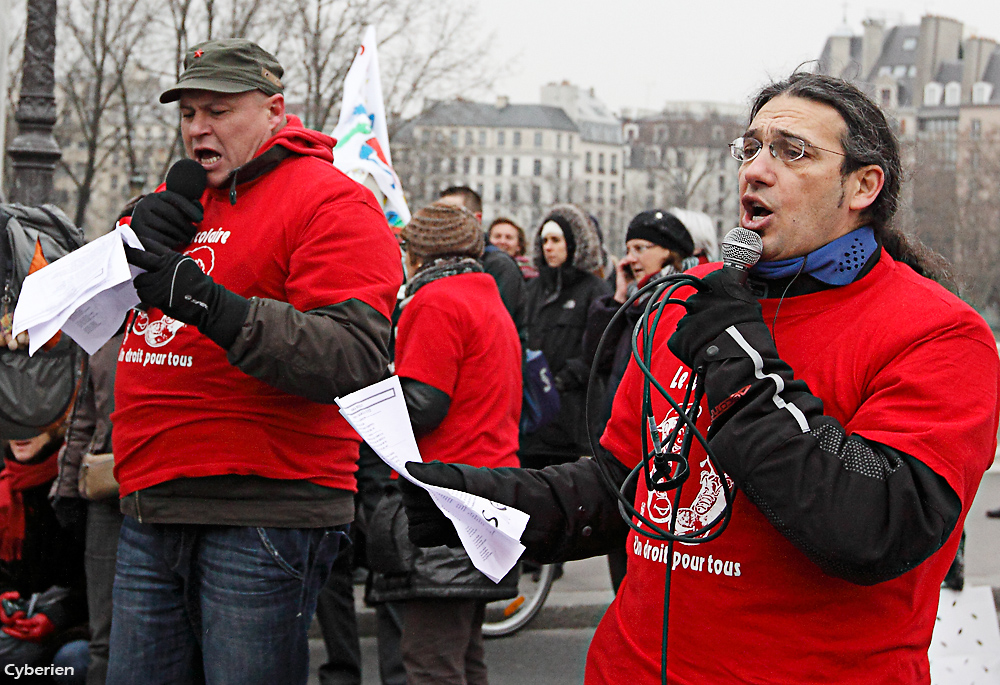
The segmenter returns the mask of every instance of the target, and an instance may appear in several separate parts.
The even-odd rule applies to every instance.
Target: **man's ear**
[[[878,196],[884,184],[885,176],[883,169],[877,165],[867,165],[851,173],[853,180],[853,192],[850,198],[849,209],[857,211],[864,211],[873,203]]]
[[[279,93],[269,97],[267,102],[268,110],[269,122],[272,135],[282,128],[287,122],[286,118],[285,105],[283,94]]]

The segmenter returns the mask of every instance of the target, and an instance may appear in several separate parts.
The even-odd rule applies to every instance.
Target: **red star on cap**
[[[203,50],[199,49],[194,52],[194,58],[199,58],[204,55]]]

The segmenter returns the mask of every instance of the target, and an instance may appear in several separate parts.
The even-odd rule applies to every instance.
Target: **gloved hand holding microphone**
[[[216,283],[192,258],[170,248],[185,246],[196,234],[203,215],[199,199],[205,187],[205,171],[196,161],[185,159],[176,163],[167,175],[167,190],[146,196],[136,207],[130,224],[146,250],[140,250],[125,246],[126,257],[129,263],[147,272],[134,277],[133,283],[143,304],[160,309],[164,314],[184,323],[196,326],[202,333],[225,349],[232,345],[249,311],[249,300]]]

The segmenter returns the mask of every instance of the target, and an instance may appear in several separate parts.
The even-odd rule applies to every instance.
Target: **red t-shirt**
[[[306,480],[333,488],[354,490],[358,437],[332,404],[320,404],[279,390],[231,365],[224,350],[199,332],[153,308],[141,314],[126,334],[119,354],[114,421],[115,472],[122,496],[176,478],[231,474]],[[229,188],[207,188],[201,200],[205,210],[202,228],[185,251],[218,283],[244,297],[267,298],[289,303],[302,313],[356,298],[389,318],[402,277],[398,247],[383,214],[370,192],[332,167],[329,137],[301,128],[294,119],[266,147],[278,144],[299,152],[259,178],[239,186],[236,205],[230,203]]]
[[[939,588],[957,548],[964,518],[996,447],[999,364],[994,339],[980,316],[953,295],[884,254],[871,272],[855,284],[783,301],[776,322],[777,299],[762,300],[763,316],[773,334],[780,356],[824,403],[824,412],[842,423],[847,431],[890,446],[915,457],[945,478],[962,500],[964,513],[948,542],[931,558],[899,578],[866,588],[825,574],[783,536],[745,496],[737,493],[730,525],[716,540],[701,545],[675,545],[669,609],[668,663],[669,683],[800,683],[908,684],[929,682],[927,653],[938,605]],[[633,533],[628,537],[628,575],[595,635],[588,657],[586,684],[629,682],[634,685],[659,684],[666,546]],[[641,374],[633,361],[624,376],[602,444],[627,465],[635,465],[641,456],[640,423]],[[689,531],[714,519],[724,504],[720,480],[696,441],[689,457],[691,470],[678,511],[678,531]],[[690,371],[665,346],[683,308],[669,308],[656,333],[652,372],[679,402]],[[657,493],[650,497],[640,477],[635,506],[666,528],[672,500]],[[676,416],[654,390],[654,417],[668,433]],[[706,433],[709,412],[703,407],[697,425]],[[699,266],[695,276],[712,270]]]
[[[522,396],[521,351],[516,329],[502,302],[494,279],[485,273],[471,273],[442,278],[423,286],[405,306],[399,319],[396,346],[396,374],[432,386],[450,397],[449,412],[438,427],[417,440],[423,461],[439,460],[446,463],[462,463],[480,467],[517,467],[518,429]]]

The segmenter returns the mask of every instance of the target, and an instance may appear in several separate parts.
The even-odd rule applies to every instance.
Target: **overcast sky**
[[[623,108],[660,108],[667,101],[712,101],[744,104],[755,89],[775,77],[784,77],[800,63],[818,58],[827,37],[842,25],[846,11],[847,25],[860,36],[862,20],[869,16],[887,18],[887,27],[898,23],[917,24],[924,13],[955,18],[964,24],[965,32],[1000,40],[1000,0],[876,0],[872,2],[845,2],[810,0],[767,0],[752,2],[729,0],[469,0],[476,4],[485,33],[494,32],[493,54],[508,67],[509,75],[500,79],[493,94],[502,94],[519,103],[538,103],[540,86],[549,82],[567,80],[582,87],[593,87],[597,96],[618,113]]]

